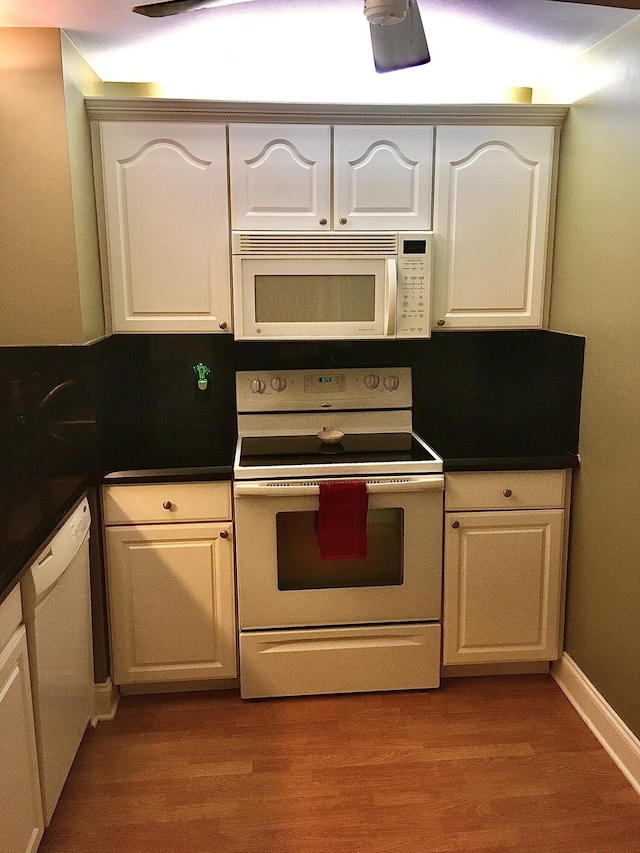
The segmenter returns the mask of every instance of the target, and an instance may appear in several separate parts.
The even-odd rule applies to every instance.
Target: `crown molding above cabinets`
[[[112,99],[91,97],[85,99],[89,119],[95,121],[240,122],[363,124],[379,123],[453,125],[540,125],[560,127],[569,109],[568,105],[545,104],[431,105],[356,105],[257,103],[205,101],[146,98]]]

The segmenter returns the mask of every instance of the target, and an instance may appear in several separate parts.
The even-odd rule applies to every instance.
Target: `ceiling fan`
[[[364,13],[369,21],[375,69],[380,73],[426,64],[431,61],[417,0],[364,0]],[[230,5],[251,0],[161,0],[161,1],[132,7],[133,12],[150,17],[163,17],[216,6]],[[633,9],[640,9],[640,0],[555,0],[555,2],[570,2]]]
[[[364,0],[364,12],[370,25],[373,54],[376,71],[381,73],[424,64],[429,62],[430,58],[417,0]],[[150,17],[163,17],[216,6],[228,5],[248,0],[162,0],[158,2],[134,6],[132,11]]]

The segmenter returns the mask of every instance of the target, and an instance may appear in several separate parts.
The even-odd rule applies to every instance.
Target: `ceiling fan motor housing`
[[[406,16],[408,7],[408,0],[365,0],[364,7],[365,15],[370,23],[375,24],[384,25],[395,24],[403,21]]]

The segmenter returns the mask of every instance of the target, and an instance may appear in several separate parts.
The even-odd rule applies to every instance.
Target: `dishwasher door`
[[[23,615],[27,633],[40,776],[45,826],[49,823],[88,723],[94,712],[89,555],[89,532],[90,516],[88,504],[85,498],[72,513],[59,531],[32,564],[22,581]]]

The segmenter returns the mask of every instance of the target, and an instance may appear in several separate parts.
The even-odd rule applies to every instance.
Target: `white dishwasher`
[[[24,621],[26,628],[32,687],[38,757],[45,825],[49,823],[88,722],[94,712],[89,550],[90,511],[86,497],[69,516],[62,527],[33,562],[21,582]]]

